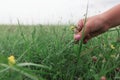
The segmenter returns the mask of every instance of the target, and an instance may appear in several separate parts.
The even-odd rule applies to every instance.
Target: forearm
[[[107,11],[102,14],[104,19],[105,19],[105,20],[110,26],[110,28],[113,27],[120,25],[120,4],[116,6]]]

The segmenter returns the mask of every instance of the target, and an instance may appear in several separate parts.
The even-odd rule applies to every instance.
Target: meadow
[[[72,25],[23,25],[17,24],[19,25],[0,25],[0,80],[102,80],[101,78],[105,77],[106,79],[107,80],[120,80],[120,45],[120,36],[119,27],[112,29],[101,35],[92,39],[86,44],[82,44],[82,40],[77,44],[74,43],[73,34],[74,34],[70,26]]]

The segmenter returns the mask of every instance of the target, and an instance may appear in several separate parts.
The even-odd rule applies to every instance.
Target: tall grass
[[[120,79],[120,74],[118,69],[120,68],[120,59],[119,55],[120,49],[119,45],[120,43],[118,40],[118,35],[119,29],[112,31],[108,31],[108,32],[97,37],[91,40],[85,45],[80,43],[80,45],[83,45],[78,56],[78,52],[80,48],[79,45],[74,44],[73,41],[73,33],[70,29],[69,25],[31,25],[33,26],[22,25],[18,24],[20,25],[1,25],[0,28],[0,77],[1,75],[0,80],[100,80],[101,76],[106,76],[107,79],[110,80]],[[10,55],[14,55],[17,63],[12,66],[8,64],[8,59],[7,59]],[[97,57],[96,61],[93,60],[93,56]],[[112,45],[116,48],[115,49],[111,48],[111,44]],[[79,58],[79,63],[78,61]]]

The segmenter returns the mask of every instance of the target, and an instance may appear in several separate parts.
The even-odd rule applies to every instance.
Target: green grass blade
[[[21,60],[28,51],[29,50],[30,50],[32,46],[31,46],[27,49],[26,49],[16,61],[17,62]],[[30,45],[31,45],[31,44],[30,43]]]
[[[30,63],[20,63],[16,65],[24,67],[22,66],[32,66],[39,67],[43,68],[48,69],[50,70],[51,68],[40,64]]]
[[[82,48],[83,41],[84,37],[84,33],[86,26],[87,19],[88,11],[88,4],[87,2],[87,7],[85,17],[84,21],[84,25],[82,33],[82,37],[80,41],[79,42],[78,56],[78,61],[79,63],[79,58]]]
[[[28,73],[20,69],[15,67],[11,67],[11,69],[20,73],[23,75],[27,76],[27,77],[32,79],[33,80],[39,80],[39,79],[31,74]]]
[[[0,70],[0,73],[2,73],[10,69],[10,67],[8,67],[2,70]]]

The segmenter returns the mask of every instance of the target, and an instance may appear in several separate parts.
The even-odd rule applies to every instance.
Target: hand
[[[76,42],[80,40],[82,36],[82,31],[84,31],[83,43],[87,43],[88,41],[89,40],[94,37],[97,36],[102,33],[106,32],[110,27],[109,23],[108,25],[107,23],[102,15],[95,15],[97,16],[89,17],[86,21],[86,23],[83,22],[86,20],[83,19],[79,21],[77,26],[75,30],[74,38]]]

